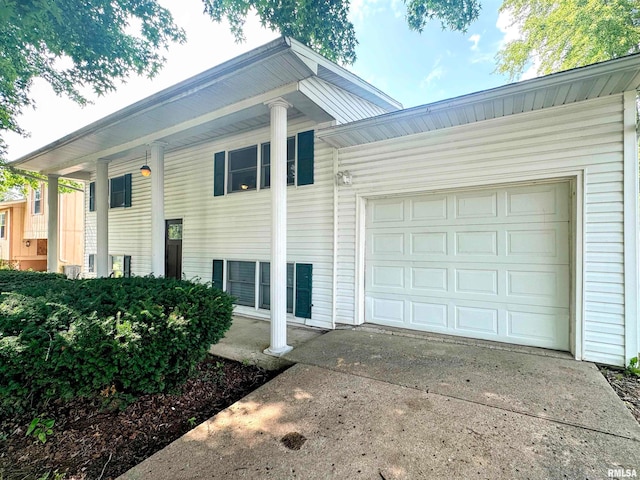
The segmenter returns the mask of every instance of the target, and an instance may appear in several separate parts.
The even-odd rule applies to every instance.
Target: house
[[[271,344],[267,352],[277,356],[287,351],[286,322],[329,328],[369,323],[568,351],[577,359],[622,366],[638,353],[638,167],[636,125],[636,90],[640,85],[640,56],[636,55],[405,110],[392,98],[295,41],[283,37],[145,99],[18,160],[16,165],[53,176],[64,176],[89,182],[86,204],[85,269],[99,276],[110,274],[110,260],[126,274],[180,276],[210,281],[237,297],[237,314],[271,319]]]
[[[52,248],[48,240],[49,206],[47,201],[48,187],[43,183],[37,188],[28,188],[24,199],[0,202],[0,260],[21,270],[47,271],[48,255],[54,255],[57,259],[58,267],[55,271],[65,271],[71,275],[78,275],[84,260],[83,246],[84,242],[84,195],[82,191],[57,194],[58,210],[57,223],[59,230],[57,237],[58,242],[56,247]]]

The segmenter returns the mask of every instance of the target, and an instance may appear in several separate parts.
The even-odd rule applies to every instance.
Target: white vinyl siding
[[[131,269],[131,274],[137,276],[151,274],[151,211],[150,200],[151,178],[142,176],[139,172],[139,168],[144,162],[144,155],[140,159],[128,162],[122,161],[116,161],[109,163],[109,178],[121,176],[128,173],[132,173],[132,206],[128,208],[109,208],[109,255],[128,255],[132,256]],[[89,190],[88,183],[85,192],[85,276],[90,277],[95,276],[95,272],[89,272],[88,258],[89,254],[95,254],[97,249],[96,240],[96,212],[89,212]]]
[[[623,205],[623,111],[622,94],[605,98],[472,124],[342,149],[339,153],[339,170],[349,170],[353,176],[353,187],[339,187],[338,212],[336,322],[356,324],[355,311],[357,217],[356,194],[364,198],[390,194],[427,192],[447,188],[461,188],[466,186],[507,184],[515,179],[533,181],[547,176],[561,177],[565,171],[568,177],[577,170],[583,170],[585,187],[583,265],[573,268],[582,269],[585,285],[583,296],[584,359],[611,364],[624,365],[623,225],[622,221]]]
[[[165,218],[183,218],[183,272],[187,278],[199,278],[203,281],[211,281],[213,259],[226,259],[240,261],[269,261],[271,253],[271,189],[262,189],[213,197],[213,160],[215,152],[235,149],[270,141],[269,127],[248,133],[165,153]],[[312,319],[304,321],[309,325],[328,327],[332,325],[333,228],[333,150],[322,142],[315,141],[315,179],[313,185],[287,187],[288,209],[288,237],[287,262],[313,263],[313,302]],[[289,136],[318,127],[314,123],[299,119],[289,121]],[[137,206],[136,188],[134,184],[133,206]]]
[[[299,82],[300,91],[335,118],[338,124],[346,123],[387,113],[387,111],[355,95],[332,84],[315,77],[311,77]]]

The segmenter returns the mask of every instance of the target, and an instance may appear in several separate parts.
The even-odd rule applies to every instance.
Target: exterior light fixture
[[[151,170],[147,163],[147,152],[145,152],[145,163],[140,169],[141,176],[148,177],[151,175]]]
[[[243,190],[248,190],[249,188],[250,187],[246,184],[243,184],[239,187]]]

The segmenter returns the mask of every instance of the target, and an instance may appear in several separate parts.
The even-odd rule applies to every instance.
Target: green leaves
[[[465,32],[470,24],[478,18],[480,7],[480,2],[476,0],[405,0],[407,8],[407,21],[410,28],[419,32],[423,31],[428,22],[439,19],[443,29],[455,30]]]
[[[47,442],[47,437],[53,434],[53,427],[55,423],[55,419],[45,419],[42,415],[34,418],[31,422],[26,432],[26,436],[33,436],[43,444]]]
[[[603,61],[640,51],[640,1],[631,0],[505,0],[501,8],[501,12],[508,12],[513,19],[513,24],[519,28],[522,37],[506,44],[496,57],[498,62],[497,72],[508,74],[513,81],[532,63],[536,66],[538,74],[547,74]]]
[[[184,381],[194,366],[205,357],[211,345],[219,340],[230,326],[233,306],[228,295],[210,286],[181,280],[146,277],[111,279],[69,280],[59,275],[34,272],[0,271],[0,332],[0,410],[8,412],[27,408],[30,403],[38,407],[49,399],[64,399],[79,396],[97,397],[104,391],[126,396],[165,391]]]

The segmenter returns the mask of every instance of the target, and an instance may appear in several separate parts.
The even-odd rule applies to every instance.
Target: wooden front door
[[[182,276],[182,219],[166,220],[166,234],[165,257],[165,278],[175,278],[180,279]]]

